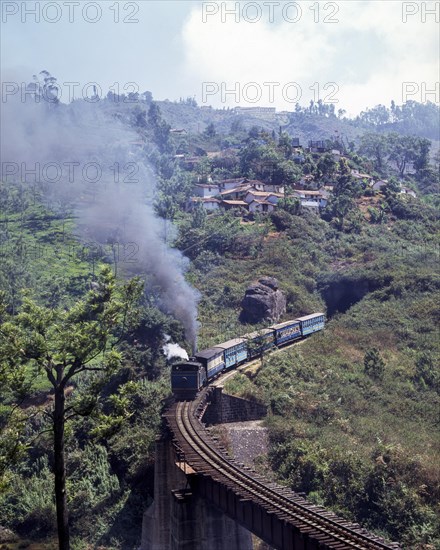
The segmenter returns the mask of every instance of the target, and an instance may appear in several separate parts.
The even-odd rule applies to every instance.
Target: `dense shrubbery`
[[[183,329],[180,324],[160,312],[147,299],[136,322],[131,322],[120,346],[125,366],[107,383],[93,416],[69,420],[66,425],[68,497],[74,548],[85,548],[85,541],[112,547],[134,548],[138,546],[141,530],[142,512],[152,499],[152,466],[154,458],[154,441],[160,427],[161,402],[169,393],[168,375],[161,347],[165,333],[182,342]],[[24,286],[40,304],[51,308],[64,307],[68,309],[89,288],[99,264],[109,259],[98,250],[84,250],[70,234],[71,223],[27,198],[30,191],[11,185],[0,187],[3,202],[2,215],[7,216],[7,223],[0,224],[0,238],[2,258],[0,265],[0,288],[8,313],[15,313],[21,306]],[[0,514],[2,526],[8,526],[27,539],[46,539],[56,535],[55,503],[53,489],[53,455],[50,442],[51,426],[43,411],[53,403],[45,373],[35,373],[26,385],[24,395],[16,395],[21,408],[13,408],[12,392],[3,392],[0,407],[0,469],[2,476],[0,491]],[[91,382],[85,372],[67,391],[73,393],[76,409],[85,411],[91,403],[76,398]],[[19,377],[11,382],[11,391],[21,389],[23,381]],[[2,311],[0,321],[6,320]]]

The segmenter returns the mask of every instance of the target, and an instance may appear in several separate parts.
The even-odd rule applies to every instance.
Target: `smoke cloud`
[[[156,216],[152,204],[155,191],[155,180],[152,170],[146,163],[144,150],[139,144],[139,135],[128,124],[131,105],[101,101],[94,103],[84,100],[76,100],[69,104],[56,104],[42,98],[38,103],[32,94],[23,94],[22,82],[29,81],[29,77],[19,78],[14,74],[3,79],[1,103],[2,117],[0,159],[2,168],[1,179],[6,182],[18,181],[37,189],[46,203],[55,210],[71,208],[77,218],[77,230],[83,241],[103,244],[122,243],[124,251],[123,267],[128,276],[141,275],[146,279],[148,292],[154,296],[159,307],[183,323],[188,341],[195,347],[197,332],[197,308],[199,293],[184,280],[189,261],[180,252],[166,244],[166,234],[170,232],[164,221]]]
[[[165,339],[167,342],[162,348],[164,354],[167,358],[168,361],[174,358],[179,358],[185,360],[189,360],[188,354],[185,349],[183,349],[179,344],[168,342],[172,338],[168,335],[164,335]]]

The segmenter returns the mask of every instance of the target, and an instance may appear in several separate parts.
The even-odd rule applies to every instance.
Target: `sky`
[[[315,1],[207,2],[179,0],[145,1],[17,1],[0,0],[2,10],[1,25],[1,71],[3,91],[14,93],[7,83],[27,81],[44,69],[57,78],[62,101],[92,95],[94,82],[99,96],[104,97],[110,88],[116,92],[151,91],[155,100],[194,97],[199,104],[217,107],[275,107],[279,110],[293,110],[296,102],[304,106],[312,99],[334,104],[336,111],[343,108],[350,116],[381,103],[389,106],[392,99],[399,105],[408,100],[439,102],[440,1],[364,0]]]

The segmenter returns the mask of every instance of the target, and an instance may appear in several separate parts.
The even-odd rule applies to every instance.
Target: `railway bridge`
[[[248,406],[232,400],[237,399],[222,394],[221,388],[208,387],[193,401],[173,403],[164,414],[168,435],[156,442],[155,500],[144,516],[142,543],[141,550],[252,550],[251,532],[276,550],[352,549],[365,550],[399,549],[399,544],[390,543],[355,524],[346,521],[288,489],[268,481],[252,470],[234,461],[205,428],[205,422],[235,420],[239,410],[246,411],[241,419],[255,419],[263,413],[257,404],[247,402]]]

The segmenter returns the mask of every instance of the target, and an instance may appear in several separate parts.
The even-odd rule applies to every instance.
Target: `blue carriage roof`
[[[217,348],[226,349],[228,349],[241,344],[245,342],[245,338],[235,338],[223,343],[221,343],[216,345]]]
[[[299,319],[294,319],[292,320],[291,320],[276,324],[271,326],[270,328],[273,329],[279,329],[295,324],[295,323],[299,323]]]
[[[322,316],[324,316],[324,313],[318,312],[320,313],[316,313],[312,314],[297,318],[296,320],[301,321],[305,321],[314,318]]]
[[[243,335],[244,340],[245,339],[254,339],[260,336],[260,337],[265,336],[269,334],[273,334],[273,329],[267,328],[266,328]]]

